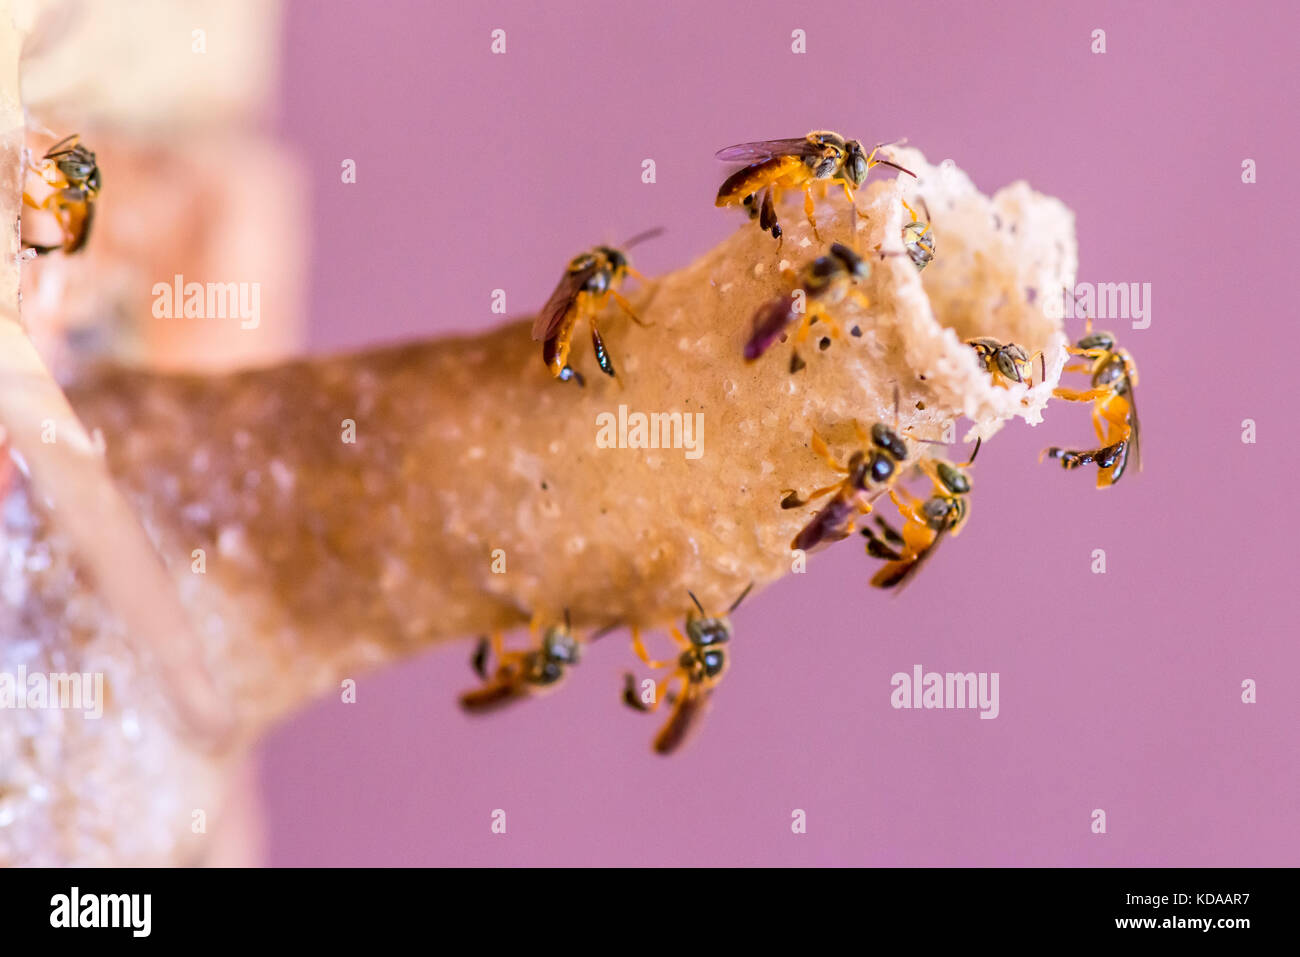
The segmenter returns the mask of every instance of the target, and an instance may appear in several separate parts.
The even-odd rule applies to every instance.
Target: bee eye
[[[1022,378],[1014,357],[1006,351],[999,351],[996,356],[996,362],[999,372],[1004,376],[1019,382]]]
[[[870,475],[873,480],[878,483],[888,480],[892,475],[895,469],[894,463],[888,456],[877,453],[872,456],[870,467]]]
[[[965,494],[970,491],[969,479],[959,470],[946,463],[939,463],[938,470],[940,481],[951,494],[958,495]]]

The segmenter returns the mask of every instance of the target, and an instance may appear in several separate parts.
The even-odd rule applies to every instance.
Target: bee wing
[[[707,710],[711,697],[712,689],[691,681],[685,681],[669,718],[654,740],[654,750],[660,754],[670,754],[682,745],[697,726]]]
[[[751,361],[756,360],[774,344],[788,325],[794,320],[794,298],[792,293],[772,300],[759,308],[754,315],[752,332],[744,347],[744,359]]]
[[[821,508],[796,536],[790,548],[807,552],[824,542],[839,541],[849,533],[844,531],[844,526],[857,507],[854,503],[837,496]]]
[[[909,562],[889,563],[872,580],[873,585],[883,588],[897,588],[899,592],[909,583],[937,550],[945,534],[945,530],[939,530],[930,545]]]
[[[759,162],[783,156],[813,156],[821,154],[822,149],[805,138],[789,138],[738,144],[719,150],[715,155],[716,159],[726,162]]]
[[[71,153],[77,148],[77,144],[79,140],[79,134],[72,134],[52,145],[47,151],[43,158],[48,159],[56,158]]]
[[[1140,426],[1135,401],[1135,389],[1130,381],[1127,398],[1132,422],[1130,449],[1133,456],[1135,469],[1141,472]]]
[[[494,677],[481,687],[462,693],[460,700],[461,707],[469,713],[490,713],[526,695],[525,687],[518,681]]]
[[[589,266],[579,270],[570,270],[566,272],[543,308],[536,317],[532,329],[532,339],[536,341],[547,340],[556,331],[585,283],[595,272],[597,265],[594,260]]]

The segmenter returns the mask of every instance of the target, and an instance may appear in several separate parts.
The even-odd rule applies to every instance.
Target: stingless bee
[[[852,453],[846,464],[842,465],[832,456],[824,439],[814,431],[811,442],[812,450],[826,461],[831,468],[845,476],[841,481],[815,490],[802,499],[793,491],[788,492],[780,504],[786,509],[800,507],[817,498],[834,493],[831,499],[822,507],[793,539],[790,549],[807,551],[824,542],[838,541],[851,534],[857,517],[871,512],[874,500],[891,486],[908,454],[908,448],[895,429],[880,423],[873,424],[869,435],[854,421],[853,426],[862,447]]]
[[[593,348],[600,369],[611,377],[616,376],[613,364],[599,331],[596,318],[611,297],[634,322],[644,325],[616,288],[629,275],[639,279],[644,279],[630,264],[623,250],[601,245],[572,259],[557,287],[535,320],[532,329],[532,340],[543,342],[543,360],[553,376],[563,381],[574,378],[581,386],[585,381],[568,363],[574,331],[578,322],[585,318],[590,325]],[[662,229],[654,229],[634,237],[622,246],[627,249],[660,233]]]
[[[1091,361],[1066,367],[1064,371],[1090,373],[1092,389],[1080,390],[1057,387],[1053,396],[1070,401],[1093,403],[1092,419],[1101,447],[1089,450],[1076,450],[1050,447],[1039,456],[1056,459],[1068,470],[1095,463],[1099,468],[1097,488],[1111,487],[1125,474],[1130,456],[1136,469],[1141,470],[1140,429],[1134,393],[1138,380],[1137,365],[1127,350],[1118,347],[1113,332],[1092,332],[1092,320],[1090,316],[1086,321],[1085,334],[1069,352]]]
[[[723,616],[714,617],[707,614],[694,594],[688,591],[695,608],[688,611],[685,622],[685,636],[674,626],[670,626],[670,634],[681,650],[675,661],[656,661],[651,659],[636,628],[632,630],[634,650],[651,669],[672,668],[668,676],[655,682],[654,702],[646,704],[638,694],[635,678],[631,673],[625,674],[623,700],[628,706],[640,711],[655,711],[664,699],[670,700],[673,707],[671,715],[653,740],[654,752],[667,755],[680,747],[705,714],[714,688],[721,680],[729,664],[725,645],[733,638],[730,618],[753,587],[752,581],[741,593]],[[670,689],[675,681],[677,686],[674,700]]]
[[[51,213],[59,223],[63,238],[59,245],[41,245],[24,242],[24,248],[34,250],[39,255],[59,249],[70,254],[81,250],[87,242],[101,185],[101,176],[94,153],[79,143],[79,134],[72,134],[50,147],[40,163],[29,168],[55,190],[39,202],[24,190],[23,201],[28,207]]]
[[[979,337],[966,340],[966,344],[973,348],[982,364],[991,375],[995,384],[1009,387],[1011,383],[1025,383],[1032,387],[1032,358],[1022,347],[1014,343],[1004,343],[992,337]],[[1034,353],[1041,358],[1042,353]]]
[[[461,706],[472,713],[484,713],[523,698],[537,695],[553,689],[566,676],[568,669],[580,661],[580,643],[573,631],[566,609],[563,623],[550,626],[533,648],[521,651],[505,651],[501,632],[494,632],[490,640],[486,637],[480,638],[470,663],[483,682],[482,686],[463,693],[460,697]],[[495,658],[496,666],[490,673],[488,666],[489,653]]]
[[[895,486],[888,492],[904,521],[902,532],[896,529],[881,516],[876,517],[880,532],[868,527],[861,532],[867,539],[866,554],[888,562],[872,578],[871,585],[885,589],[905,586],[935,552],[945,536],[956,536],[966,524],[970,510],[968,498],[972,484],[964,469],[973,464],[981,443],[978,439],[969,459],[966,463],[954,464],[938,458],[925,458],[917,467],[930,479],[933,488],[931,496],[923,500]]]
[[[885,165],[915,177],[913,173],[887,159],[877,159],[877,153],[886,144],[878,144],[868,155],[858,140],[847,140],[837,132],[811,131],[806,137],[742,143],[724,148],[715,154],[717,159],[726,162],[743,162],[748,164],[728,177],[719,189],[715,203],[717,207],[742,206],[751,218],[757,218],[761,228],[780,240],[782,233],[775,207],[783,190],[802,189],[805,197],[804,210],[819,242],[811,184],[817,181],[839,183],[850,203],[854,205],[854,190],[862,187],[872,166]]]
[[[902,233],[904,248],[912,262],[919,272],[934,260],[935,252],[935,240],[931,228],[932,224],[929,220],[928,208],[922,199],[921,204],[926,214],[926,221],[919,220],[915,211],[904,199],[903,205],[911,216],[911,221],[903,226]]]
[[[796,350],[792,356],[791,372],[803,366],[798,357],[797,346],[805,340],[813,322],[818,319],[825,320],[834,336],[841,337],[842,330],[827,308],[849,298],[865,309],[871,307],[868,298],[854,286],[870,277],[870,264],[853,250],[837,241],[831,246],[828,255],[818,257],[806,265],[797,277],[791,275],[798,285],[795,290],[760,307],[754,315],[752,332],[744,347],[744,358],[749,361],[756,360],[784,335],[786,328],[799,317],[802,306],[802,320],[795,335]]]

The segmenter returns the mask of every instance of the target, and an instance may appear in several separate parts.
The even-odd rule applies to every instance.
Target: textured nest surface
[[[824,485],[836,477],[808,447],[814,427],[847,456],[852,422],[893,421],[898,390],[901,427],[934,439],[963,415],[974,434],[990,437],[1013,416],[1037,423],[1064,361],[1062,327],[1042,309],[1073,284],[1076,261],[1072,216],[1061,204],[1017,183],[988,199],[958,169],[931,167],[916,151],[896,157],[920,178],[877,182],[859,195],[860,221],[836,192],[817,203],[820,233],[866,251],[902,251],[903,196],[932,215],[937,257],[923,274],[903,255],[874,258],[867,311],[849,302],[833,310],[842,327],[861,331],[819,350],[815,335],[800,350],[808,366],[792,376],[787,342],[750,365],[740,357],[756,308],[791,289],[785,274],[822,253],[794,200],[783,206],[784,248],[751,223],[684,269],[650,281],[630,298],[647,328],[609,311],[602,329],[622,381],[601,377],[584,343],[571,361],[587,375],[587,389],[550,379],[524,320],[473,338],[447,339],[211,377],[102,371],[71,388],[69,398],[87,428],[102,430],[108,468],[157,547],[202,646],[199,651],[248,736],[299,702],[365,666],[411,653],[424,643],[571,613],[579,629],[613,622],[656,624],[680,615],[687,588],[713,607],[724,607],[750,579],[764,586],[790,570],[789,543],[812,509],[781,510],[782,490]],[[0,724],[0,863],[135,863],[197,859],[202,849],[189,832],[190,808],[218,808],[226,761],[196,752],[159,714],[169,692],[150,668],[148,649],[136,652],[69,541],[39,505],[39,491],[19,475],[4,504],[0,559],[0,669],[104,671],[109,693],[103,720],[39,710]],[[703,414],[702,454],[692,459],[681,449],[600,449],[597,416],[628,412]],[[1033,387],[996,388],[963,339],[978,334],[1044,351],[1047,379]],[[492,550],[503,549],[508,571],[493,574]],[[206,575],[191,572],[195,548],[206,554]],[[344,420],[355,422],[356,442],[343,442]]]

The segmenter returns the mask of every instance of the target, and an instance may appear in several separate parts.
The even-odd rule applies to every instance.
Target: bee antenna
[[[753,588],[755,583],[751,581],[733,603],[728,610],[727,614],[729,615],[735,611]]]
[[[914,172],[900,165],[889,160],[882,159],[875,160],[875,165],[884,165],[893,168],[914,178],[918,178]]]
[[[982,444],[982,437],[977,436],[977,440],[969,458],[965,465],[969,466],[973,464]]]
[[[587,639],[589,643],[596,641],[622,627],[623,623],[620,621],[616,621],[602,627],[596,631]]]
[[[688,590],[688,594],[691,598],[701,615],[707,615],[699,601],[692,591]]]
[[[899,426],[901,402],[899,383],[896,380],[893,387],[894,409],[894,426],[896,430]]]
[[[566,629],[571,631],[571,623],[570,612],[567,606],[564,610],[564,618]]]
[[[642,242],[658,236],[664,232],[664,227],[655,227],[635,235],[620,245],[623,250],[631,249]]]

